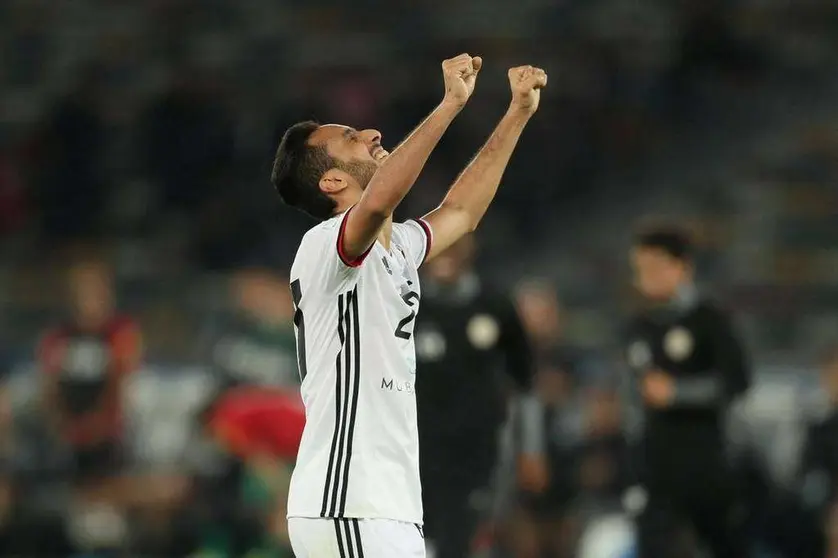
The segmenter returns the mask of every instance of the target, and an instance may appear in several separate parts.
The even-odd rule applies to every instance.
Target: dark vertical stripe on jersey
[[[348,554],[350,558],[356,558],[356,554],[355,550],[356,544],[353,540],[353,536],[350,525],[350,520],[343,519],[344,528],[346,539]]]
[[[340,558],[348,558],[345,550],[345,544],[342,537],[341,521],[338,519],[334,519],[335,532],[336,538],[336,542],[339,550]]]
[[[359,523],[357,519],[353,519],[351,520],[355,536],[356,543],[358,552],[358,558],[364,558],[363,546],[362,543],[359,526]]]
[[[338,500],[341,482],[345,477],[342,473],[343,467],[348,465],[348,460],[345,452],[347,444],[346,436],[351,385],[352,343],[353,335],[357,328],[357,324],[353,324],[353,312],[351,311],[354,292],[350,291],[346,296],[346,314],[344,318],[345,330],[345,341],[343,338],[343,353],[345,360],[343,375],[345,376],[343,384],[343,393],[336,394],[337,398],[343,401],[340,425],[337,455],[334,469],[335,473],[328,513],[328,517],[340,517],[338,510]]]
[[[291,283],[292,297],[295,311],[293,318],[294,324],[297,329],[297,347],[298,365],[301,381],[304,380],[307,374],[305,331],[304,316],[300,306],[302,295],[300,281],[297,279]]]
[[[342,381],[342,358],[343,346],[345,341],[344,324],[344,295],[339,295],[338,300],[338,332],[341,343],[341,348],[336,357],[336,366],[335,417],[335,427],[331,447],[325,482],[321,511],[321,517],[325,517],[327,512],[328,498],[332,481],[337,485],[338,477],[334,472],[334,466],[338,444],[341,413],[342,407],[341,403]]]
[[[348,343],[352,344],[353,367],[350,367],[347,358],[347,384],[352,383],[353,388],[349,414],[349,425],[347,442],[346,461],[343,471],[343,480],[338,515],[342,516],[345,512],[349,478],[349,473],[354,437],[354,432],[360,387],[360,342],[359,313],[357,287],[354,288],[351,307],[352,321],[356,325],[352,336],[348,336]],[[349,397],[346,402],[349,403]]]

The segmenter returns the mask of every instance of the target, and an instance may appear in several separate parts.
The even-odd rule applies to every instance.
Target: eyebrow
[[[350,138],[354,137],[357,132],[358,131],[353,128],[346,128],[343,133],[343,137],[347,139],[352,139]]]

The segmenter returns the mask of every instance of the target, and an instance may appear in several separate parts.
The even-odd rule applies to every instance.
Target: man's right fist
[[[547,75],[542,69],[531,66],[521,66],[519,67],[511,68],[508,73],[512,95],[512,106],[515,108],[531,114],[537,110],[540,99],[540,90],[547,85]]]
[[[473,92],[478,72],[482,66],[482,59],[479,57],[474,57],[465,53],[454,58],[446,60],[442,63],[445,87],[445,100],[460,106],[465,104]]]

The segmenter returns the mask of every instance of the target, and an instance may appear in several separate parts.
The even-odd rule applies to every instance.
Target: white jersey
[[[393,225],[390,251],[378,242],[360,259],[351,263],[341,252],[346,212],[312,228],[304,236],[291,269],[291,285],[294,299],[301,391],[306,410],[306,423],[289,493],[288,517],[386,519],[422,524],[422,511],[415,389],[415,355],[413,329],[420,298],[418,268],[431,248],[432,234],[427,223],[418,219]]]

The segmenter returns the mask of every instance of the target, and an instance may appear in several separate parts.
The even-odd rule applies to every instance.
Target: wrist
[[[438,107],[440,111],[454,115],[458,114],[464,107],[466,103],[466,100],[461,100],[447,96],[445,96],[442,101]]]
[[[536,113],[536,109],[532,107],[525,107],[513,101],[508,108],[506,115],[509,118],[525,123]]]

